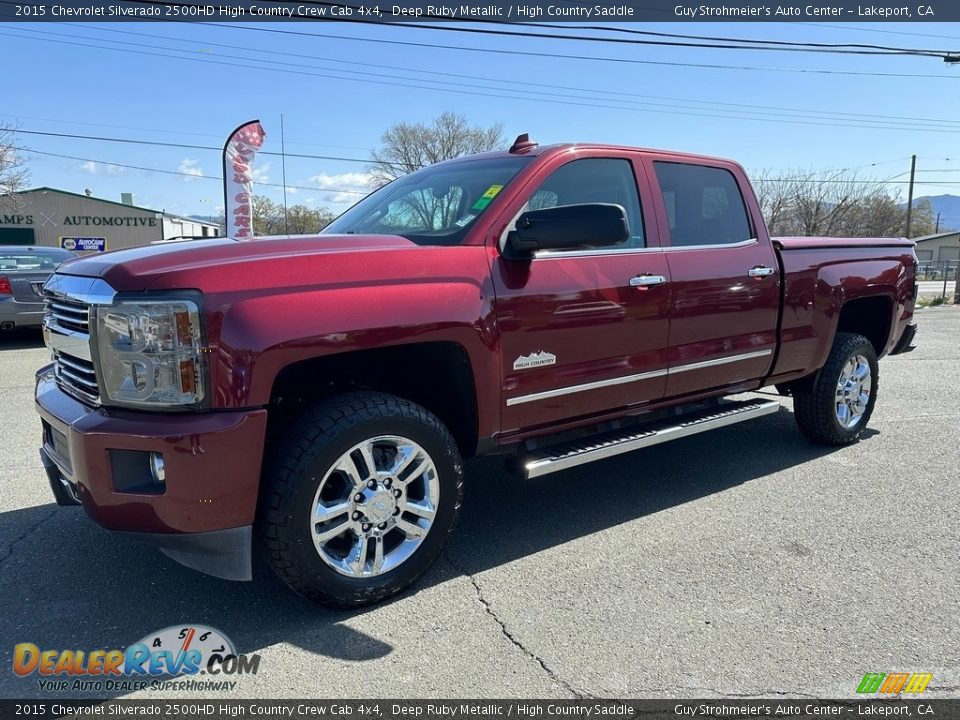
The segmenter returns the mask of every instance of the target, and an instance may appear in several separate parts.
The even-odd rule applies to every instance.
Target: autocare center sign
[[[73,251],[85,251],[102,252],[106,250],[106,238],[102,237],[72,237],[60,236],[60,248]]]

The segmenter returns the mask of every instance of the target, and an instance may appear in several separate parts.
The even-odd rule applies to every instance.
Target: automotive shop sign
[[[85,251],[102,252],[106,250],[106,238],[102,237],[70,237],[60,236],[60,246],[64,249],[74,251]]]

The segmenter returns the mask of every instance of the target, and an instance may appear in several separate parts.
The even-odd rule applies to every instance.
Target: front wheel
[[[829,356],[812,387],[803,392],[794,392],[794,414],[800,430],[812,440],[829,445],[843,445],[855,442],[866,427],[875,405],[878,385],[878,365],[875,350],[867,338],[859,334],[837,333]]]
[[[394,396],[370,392],[356,392],[321,403],[295,423],[265,469],[258,530],[272,568],[287,585],[309,599],[334,606],[355,606],[378,601],[398,592],[419,578],[437,557],[455,521],[462,497],[462,466],[456,444],[444,425],[424,408]]]

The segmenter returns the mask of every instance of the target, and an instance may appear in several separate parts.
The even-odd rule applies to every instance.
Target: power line
[[[832,127],[855,127],[859,129],[910,130],[921,132],[935,132],[958,133],[960,129],[951,129],[938,126],[918,125],[905,121],[899,121],[895,124],[887,124],[867,117],[859,118],[856,126],[843,122],[829,122],[832,118],[791,119],[793,115],[786,116],[764,112],[759,114],[774,116],[767,117],[745,114],[719,114],[706,108],[663,110],[562,99],[568,96],[536,91],[532,94],[554,97],[532,97],[529,90],[520,95],[503,93],[510,90],[495,87],[479,86],[496,92],[480,92],[456,88],[449,88],[398,82],[398,78],[387,79],[380,73],[373,73],[377,76],[371,79],[354,77],[358,73],[353,73],[347,77],[301,70],[284,70],[267,66],[227,62],[190,55],[186,57],[170,54],[95,45],[63,40],[54,41],[45,39],[0,33],[7,36],[105,50],[155,56],[174,59],[275,72],[281,72],[372,84],[409,87],[418,89],[476,96],[550,103],[571,106],[633,111],[635,112],[742,120],[748,120],[781,124],[808,125]],[[120,44],[152,48],[156,46],[118,41],[112,41]],[[336,160],[336,157],[300,155],[304,157]],[[28,32],[52,35],[63,35],[44,31],[24,30]],[[631,103],[669,107],[678,107],[660,103]],[[233,56],[239,59],[255,62],[264,62],[259,59]],[[286,66],[298,66],[297,64],[274,61],[266,61]],[[158,49],[176,52],[183,51],[165,47]],[[414,78],[418,82],[443,82]],[[632,102],[613,99],[612,102]],[[727,113],[734,113],[738,110],[728,110]]]
[[[19,128],[9,130],[14,133],[70,139],[76,139],[106,142],[186,149],[205,150],[221,152],[221,147],[147,140],[140,140],[129,138],[120,138],[64,133],[58,133],[47,131],[27,130]],[[366,159],[332,156],[286,153],[290,157],[370,164],[377,164],[404,167],[399,163]],[[280,157],[280,153],[260,150],[257,154]]]
[[[155,128],[83,121],[8,113],[0,113],[0,117],[6,117],[18,120],[32,120],[77,126],[100,127],[105,128],[176,135],[183,135],[199,137],[223,139],[221,135],[210,133],[203,133],[184,130],[172,130],[168,128]],[[343,149],[362,150],[369,151],[368,147],[336,145],[331,145],[298,141],[288,141],[288,144]],[[155,36],[159,38],[164,36]]]
[[[182,172],[108,161],[92,158],[36,150],[28,147],[13,146],[14,150],[30,153],[80,161],[91,162],[138,170],[181,176],[198,179],[223,180],[218,176],[198,175]],[[803,182],[857,184],[908,184],[909,180],[897,181],[890,178],[884,180],[828,178],[812,178],[784,176],[769,178],[751,178],[751,182],[776,182],[800,180]],[[337,188],[330,188],[290,185],[286,187],[317,192],[344,193],[366,195],[371,194],[368,192]],[[918,181],[914,184],[945,185],[960,185],[960,181],[947,181],[943,182],[931,181],[922,182]],[[255,185],[263,185],[282,188],[282,184],[259,182]],[[153,144],[148,141],[125,140],[130,143]],[[893,161],[881,161],[881,163],[871,163],[870,165],[880,164]]]
[[[907,48],[859,43],[823,43],[717,36],[662,32],[610,26],[585,25],[536,22],[513,22],[481,18],[470,18],[462,22],[525,27],[534,27],[563,30],[575,30],[591,32],[599,31],[634,35],[694,40],[701,40],[730,43],[818,48],[844,48],[886,50],[893,52],[948,53],[952,51],[940,51],[929,48]],[[931,35],[919,33],[898,33],[887,31],[891,34],[916,35],[921,37],[942,38],[956,40],[954,36]],[[305,4],[316,4],[335,5],[335,3],[320,3],[313,0],[305,0]],[[437,15],[427,15],[426,17],[445,19]],[[814,23],[797,23],[809,25],[820,26]]]
[[[84,157],[37,150],[27,147],[12,146],[12,149],[26,153],[94,163],[135,170],[186,177],[186,178],[222,181],[223,177],[217,176],[199,175],[178,171],[148,167]],[[293,185],[286,185],[287,188],[317,192],[323,192],[349,194],[353,194],[365,196],[372,192],[339,188],[328,188]],[[254,182],[256,186],[284,187],[280,184],[265,182]]]
[[[462,51],[491,54],[580,60],[630,64],[728,70],[860,76],[947,79],[956,79],[954,75],[911,73],[896,73],[798,68],[773,68],[758,66],[737,66],[712,63],[690,63],[667,61],[644,60],[628,58],[594,56],[474,47],[433,43],[367,38],[291,30],[205,22],[190,23],[193,24],[247,31],[272,33],[339,40],[350,42],[359,42]]]
[[[843,184],[874,185],[909,185],[910,180],[873,180],[839,179],[828,178],[824,179],[817,179],[790,177],[782,178],[750,178],[751,182],[755,183],[784,182],[795,181],[803,183],[832,184],[830,183]],[[935,186],[948,185],[960,185],[960,181],[915,181],[914,185],[931,185]]]
[[[646,40],[593,36],[587,37],[574,35],[516,31],[452,26],[445,23],[432,25],[406,21],[401,25],[405,29],[413,28],[435,31],[464,33],[482,35],[596,42],[626,45],[675,47],[686,47],[704,49],[746,50],[856,55],[888,55],[947,58],[953,54],[949,51],[912,49],[908,48],[870,49],[827,47],[773,47],[745,44],[723,44],[703,42],[681,42],[661,40]],[[154,6],[171,6],[189,8],[200,6],[187,3],[178,3],[171,0],[128,0],[138,4]],[[302,4],[358,10],[357,6],[320,0],[302,0]],[[339,18],[335,21],[365,25],[392,26],[377,20],[358,18]],[[295,17],[324,22],[329,20],[296,12]],[[439,19],[445,19],[438,15],[427,15]],[[15,4],[10,0],[4,0],[5,4]],[[511,23],[496,23],[499,25]]]
[[[942,39],[957,40],[956,36],[901,31],[885,30],[860,26],[846,25],[836,25],[824,23],[810,23],[802,22],[794,24],[818,28],[826,28],[839,30],[887,34],[894,35],[931,38]]]
[[[841,112],[843,111],[823,111],[804,108],[759,105],[750,103],[736,103],[664,96],[627,93],[564,85],[525,82],[524,87],[543,87],[558,90],[583,92],[628,98],[638,98],[693,103],[702,105],[780,111],[791,113],[805,113],[809,115],[846,116],[868,121],[884,120],[907,121],[917,121],[923,123],[941,123],[947,125],[960,125],[960,120],[954,120],[912,116],[897,116]],[[200,41],[132,31],[98,27],[80,24],[79,27],[89,30],[150,38],[185,43],[202,42],[205,46],[235,49],[235,45],[212,42],[206,39]],[[249,49],[256,52],[374,68],[382,68],[382,64],[354,61],[282,51]],[[405,67],[392,65],[391,69],[462,79],[486,81],[497,81],[488,77]],[[257,61],[262,61],[257,58],[241,58]],[[642,104],[658,105],[658,103],[643,102]],[[167,48],[176,52],[185,52],[172,48]],[[54,33],[66,37],[71,37]]]
[[[943,74],[854,71],[801,68],[774,68],[770,67],[646,60],[628,58],[585,55],[473,47],[435,43],[366,38],[323,33],[314,33],[292,30],[206,22],[190,22],[191,25],[255,32],[261,32],[354,42],[450,50],[488,54],[602,62],[635,65],[678,67],[697,69],[784,73],[794,73],[824,75],[943,79],[955,80],[956,76]],[[15,4],[8,0],[0,0],[0,4]],[[187,22],[180,20],[171,20],[171,22]]]

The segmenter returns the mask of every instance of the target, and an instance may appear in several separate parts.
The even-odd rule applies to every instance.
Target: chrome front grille
[[[66,300],[55,299],[47,297],[47,312],[51,320],[64,329],[89,335],[89,306],[83,303]]]
[[[113,289],[103,281],[99,279],[53,274],[44,287],[43,293],[46,303],[46,310],[43,322],[45,339],[53,354],[55,380],[62,390],[88,404],[100,405],[100,394],[90,340],[90,326],[91,306],[95,304],[111,304],[114,293]]]
[[[66,391],[87,401],[95,404],[99,403],[99,389],[95,369],[92,362],[62,352],[54,351],[54,373],[59,386]]]

